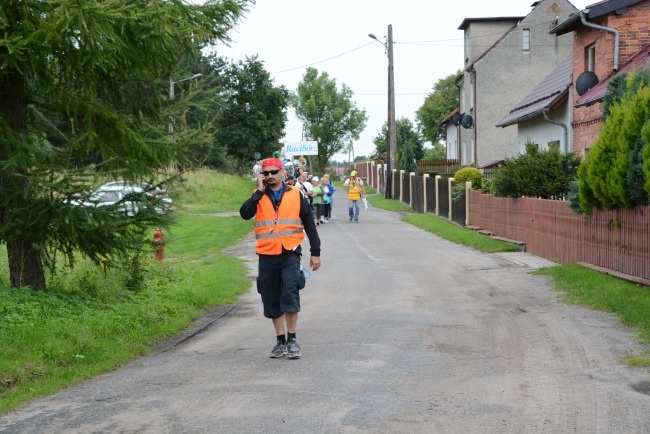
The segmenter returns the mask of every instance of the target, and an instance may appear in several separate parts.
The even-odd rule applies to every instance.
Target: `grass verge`
[[[622,323],[631,328],[632,332],[637,336],[640,342],[646,345],[650,345],[650,288],[636,284],[575,264],[558,266],[535,270],[533,274],[547,275],[553,278],[556,289],[564,292],[562,299],[565,303],[583,305],[598,310],[616,314],[620,319]],[[637,366],[650,367],[650,348],[643,354],[630,356],[626,359],[626,363]]]
[[[165,229],[166,243],[165,257],[171,259],[158,264],[150,251],[141,262],[145,286],[139,291],[127,290],[124,283],[129,277],[123,268],[103,271],[82,259],[76,267],[48,280],[48,291],[35,292],[28,289],[9,289],[6,273],[0,276],[4,286],[0,291],[0,415],[36,397],[47,395],[103,372],[109,371],[151,351],[159,342],[178,333],[210,307],[236,302],[238,295],[251,289],[246,267],[239,259],[222,253],[222,249],[236,244],[252,230],[252,223],[238,217],[220,217],[194,214],[236,211],[252,190],[250,180],[207,171],[188,174],[187,190],[172,192],[181,204],[177,208],[178,224]],[[7,270],[6,252],[0,252],[0,269]]]

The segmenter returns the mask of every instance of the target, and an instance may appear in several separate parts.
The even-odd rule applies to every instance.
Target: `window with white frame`
[[[530,47],[531,37],[530,29],[523,29],[522,34],[522,50],[525,51],[530,51]]]

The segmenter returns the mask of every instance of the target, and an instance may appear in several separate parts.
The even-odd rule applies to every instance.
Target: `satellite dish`
[[[461,122],[461,124],[464,128],[468,129],[472,127],[473,125],[473,118],[469,115],[463,115]]]
[[[597,84],[598,84],[599,80],[595,73],[591,71],[586,71],[579,75],[576,81],[576,90],[579,96],[582,96],[586,93]]]
[[[253,155],[253,156],[255,160],[259,160],[261,156],[262,155],[258,152],[255,152]]]
[[[463,117],[463,114],[459,113],[457,113],[453,115],[451,119],[452,124],[456,126],[459,126]]]

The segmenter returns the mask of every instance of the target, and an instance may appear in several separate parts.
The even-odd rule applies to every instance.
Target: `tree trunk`
[[[28,286],[35,290],[46,290],[44,271],[39,250],[34,248],[33,237],[28,234],[23,233],[15,238],[10,235],[6,240],[11,286],[15,287]],[[27,132],[27,109],[28,97],[25,77],[17,71],[7,71],[0,82],[0,117],[4,118],[14,133],[19,135]],[[12,203],[3,196],[0,200],[0,208],[1,224],[7,227],[12,223]],[[25,175],[19,182],[10,182],[10,177],[15,177],[16,173],[10,174],[3,172],[0,176],[0,189],[5,188],[9,185],[19,188],[26,188],[27,182]],[[6,161],[10,156],[7,148],[0,142],[0,161]],[[16,197],[24,197],[18,190],[11,193]]]
[[[15,288],[24,286],[28,286],[35,290],[45,290],[46,288],[44,271],[39,251],[33,248],[30,241],[24,239],[8,241],[7,246],[11,286]]]

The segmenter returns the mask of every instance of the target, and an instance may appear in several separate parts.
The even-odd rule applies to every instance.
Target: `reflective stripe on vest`
[[[288,250],[293,250],[301,244],[305,235],[300,217],[301,195],[297,188],[290,187],[290,190],[285,190],[277,213],[269,197],[265,194],[259,201],[256,214],[254,231],[257,240],[256,253],[267,255],[280,255],[283,249]]]

